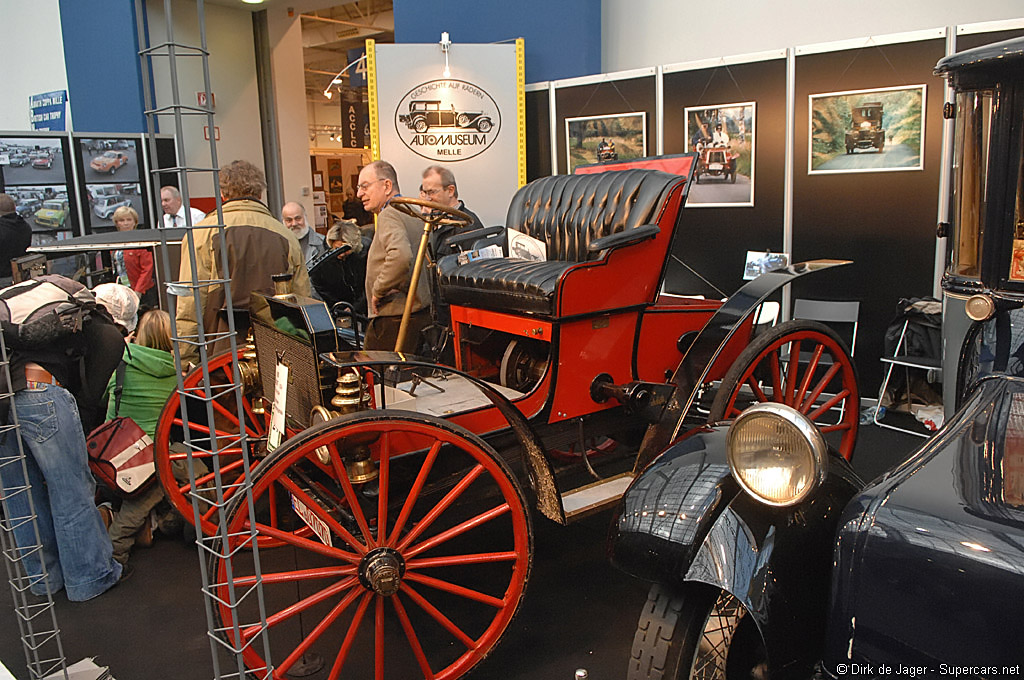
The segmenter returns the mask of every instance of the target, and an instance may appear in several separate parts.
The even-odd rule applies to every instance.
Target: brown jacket
[[[380,299],[378,311],[369,310],[369,316],[402,316],[411,280],[411,272],[422,235],[424,222],[402,213],[390,206],[386,206],[378,216],[376,230],[367,257],[365,286],[368,306],[372,306],[371,295]],[[418,283],[415,300],[411,309],[415,312],[430,305],[430,292],[427,269],[423,266]]]
[[[254,291],[271,295],[275,293],[271,275],[286,272],[293,274],[290,291],[308,297],[311,289],[303,253],[296,236],[272,215],[265,205],[255,199],[236,199],[223,203],[224,235],[228,253],[228,271],[226,276],[221,273],[219,229],[195,229],[193,233],[198,281],[230,278],[233,308],[244,313],[249,309],[250,295]],[[205,335],[228,331],[224,286],[216,283],[198,288]],[[198,328],[195,303],[191,294],[178,297],[176,314],[177,332],[180,337],[196,337]],[[188,282],[193,280],[187,234],[182,242],[179,281]],[[194,345],[180,343],[182,362],[197,362],[198,350]],[[217,225],[217,215],[216,210],[195,226]],[[218,353],[229,348],[229,341],[225,339],[217,342],[212,351]],[[247,329],[236,324],[236,328],[242,335]]]

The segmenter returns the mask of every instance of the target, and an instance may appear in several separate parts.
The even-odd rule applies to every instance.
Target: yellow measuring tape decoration
[[[380,146],[377,93],[375,52],[375,40],[367,38],[366,43],[367,89],[368,93],[368,112],[370,125],[371,145],[371,159],[380,160]]]
[[[525,50],[523,38],[517,38],[516,43],[516,62],[517,96],[518,158],[518,187],[526,185],[526,123],[525,100]]]

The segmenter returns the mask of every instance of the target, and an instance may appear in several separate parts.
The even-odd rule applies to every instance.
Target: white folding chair
[[[893,372],[897,365],[903,367],[904,371],[908,411],[911,404],[910,381],[910,373],[911,369],[923,370],[929,372],[930,376],[941,375],[941,360],[926,357],[910,356],[906,355],[907,349],[906,336],[910,321],[908,318],[904,323],[896,346],[893,355],[881,357],[881,361],[886,367],[886,373],[879,392],[878,401],[880,405],[888,387]],[[883,423],[879,414],[880,409],[876,408],[872,421],[878,426],[926,438],[932,434]]]
[[[859,301],[845,301],[802,299],[795,299],[793,310],[793,318],[820,322],[832,328],[843,340],[847,342],[850,350],[850,356],[854,357],[859,320]],[[827,357],[822,357],[819,363],[827,366],[831,360]],[[840,422],[844,415],[844,405],[838,407]],[[798,361],[810,360],[810,355],[798,357]]]

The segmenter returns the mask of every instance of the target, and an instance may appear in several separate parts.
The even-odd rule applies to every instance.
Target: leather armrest
[[[588,247],[588,252],[594,253],[611,248],[620,247],[633,244],[645,240],[653,238],[660,233],[660,227],[654,224],[646,224],[638,227],[597,239],[591,242]]]
[[[480,239],[499,234],[505,230],[504,226],[499,225],[497,226],[486,227],[456,234],[445,239],[444,244],[447,246],[457,246],[461,248],[468,243],[473,243]]]

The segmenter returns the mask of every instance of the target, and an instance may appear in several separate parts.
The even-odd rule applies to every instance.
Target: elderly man
[[[358,195],[367,211],[377,215],[376,231],[367,255],[365,289],[370,320],[364,340],[365,349],[395,350],[407,296],[410,292],[412,270],[424,222],[400,212],[388,203],[400,193],[396,171],[390,163],[379,160],[365,166],[359,174]],[[413,313],[400,351],[411,352],[415,351],[421,331],[430,324],[430,294],[426,271],[421,271],[412,306]]]
[[[163,212],[161,224],[165,227],[186,227],[185,210],[180,192],[176,186],[163,186],[161,190],[161,205]],[[191,224],[195,225],[205,217],[205,213],[189,206],[189,212],[191,216]]]
[[[288,202],[282,207],[281,217],[282,221],[295,235],[298,240],[304,254],[307,270],[312,261],[326,251],[326,243],[324,237],[308,226],[305,207],[296,202]]]
[[[295,235],[273,216],[261,199],[267,184],[263,172],[247,161],[238,160],[220,169],[219,176],[225,239],[228,252],[228,271],[221,272],[220,241],[218,229],[201,229],[193,232],[196,257],[196,280],[203,281],[229,279],[234,310],[244,312],[250,309],[250,295],[254,292],[274,295],[273,274],[291,273],[290,292],[308,296],[311,290],[302,250]],[[199,286],[199,310],[190,291],[178,298],[176,315],[178,335],[184,338],[197,336],[198,318],[202,316],[205,335],[228,331],[225,290],[223,284],[213,283]],[[193,281],[187,236],[182,242],[180,280]],[[182,363],[198,361],[198,348],[184,341],[180,344]],[[243,339],[248,328],[247,317],[237,316],[236,330]],[[210,350],[215,353],[229,349],[229,340],[221,339]],[[199,226],[217,225],[217,216],[216,212],[199,222]]]
[[[439,165],[431,165],[423,171],[419,197],[465,213],[474,219],[471,223],[458,231],[466,231],[483,228],[483,226],[476,214],[469,210],[459,198],[458,189],[454,175],[449,169]],[[456,233],[456,228],[451,225],[443,225],[436,228],[431,236],[430,242],[432,252],[436,258],[456,252],[457,249],[445,246],[445,240]]]

